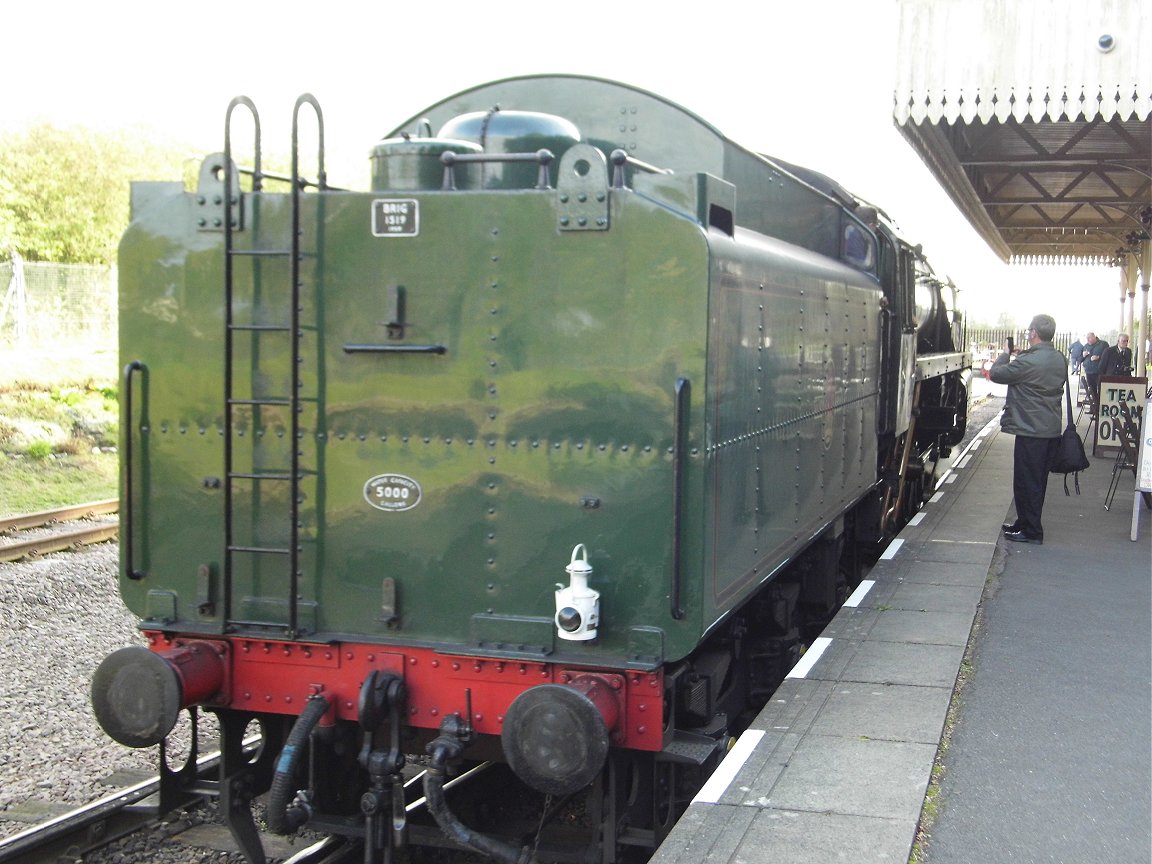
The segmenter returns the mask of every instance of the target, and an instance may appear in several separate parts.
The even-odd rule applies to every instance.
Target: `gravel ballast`
[[[0,565],[0,821],[0,838],[10,836],[48,817],[107,795],[118,786],[155,773],[156,749],[131,750],[109,739],[97,724],[90,707],[90,684],[93,671],[106,654],[127,645],[144,644],[134,618],[120,601],[117,588],[118,545],[105,542],[74,551]]]

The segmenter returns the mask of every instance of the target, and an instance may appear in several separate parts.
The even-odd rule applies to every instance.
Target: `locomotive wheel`
[[[652,753],[612,753],[589,799],[588,810],[600,823],[601,864],[629,864],[646,861],[672,828],[686,806],[688,798],[679,794],[684,779],[684,771],[676,763],[659,759]]]

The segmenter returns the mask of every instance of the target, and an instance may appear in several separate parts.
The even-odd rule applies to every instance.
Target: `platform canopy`
[[[986,243],[1005,261],[1047,263],[1115,263],[1118,253],[1147,241],[1152,211],[1152,8],[1147,0],[899,0],[899,33],[894,121]]]

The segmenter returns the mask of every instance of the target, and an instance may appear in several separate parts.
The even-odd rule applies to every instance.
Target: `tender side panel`
[[[788,245],[741,233],[739,245],[722,244],[718,250],[714,281],[710,365],[708,518],[709,536],[708,580],[712,615],[719,618],[858,500],[876,482],[876,420],[879,362],[877,343],[880,291],[856,273]]]

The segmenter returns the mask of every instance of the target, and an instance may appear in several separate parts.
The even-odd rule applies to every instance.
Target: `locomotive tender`
[[[964,433],[970,357],[961,351],[954,293],[878,212],[821,175],[745,150],[678,105],[623,84],[578,76],[534,76],[495,82],[452,96],[402,125],[373,148],[370,192],[330,189],[324,177],[322,112],[310,95],[296,102],[289,190],[265,191],[256,108],[242,96],[228,106],[224,151],[205,160],[195,192],[173,183],[133,183],[132,220],[119,249],[121,353],[123,360],[121,591],[149,643],[110,654],[93,676],[93,708],[108,734],[130,747],[160,744],[183,712],[212,711],[220,725],[222,812],[251,862],[264,861],[248,802],[268,789],[267,824],[285,834],[303,826],[365,838],[367,862],[438,835],[404,788],[421,753],[428,810],[452,840],[507,862],[528,859],[520,842],[470,827],[444,795],[444,778],[466,760],[496,760],[544,796],[588,796],[585,860],[611,861],[659,842],[684,803],[684,788],[713,768],[743,718],[770,694],[860,577],[860,569],[920,506],[938,460]],[[232,154],[231,117],[240,108],[255,119],[254,168],[240,170]],[[316,180],[300,177],[297,132],[302,108],[320,127]],[[160,749],[167,807],[183,800],[188,771],[170,769]],[[253,727],[263,736],[255,757],[241,743]],[[547,833],[534,853],[548,858]]]

